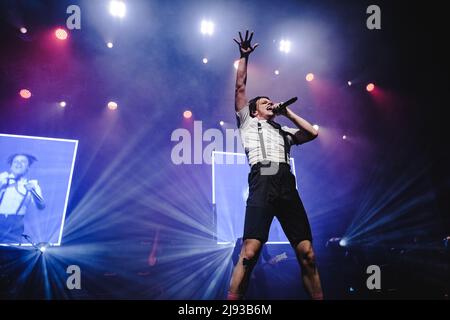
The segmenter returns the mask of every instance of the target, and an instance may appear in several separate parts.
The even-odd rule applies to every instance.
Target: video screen
[[[77,140],[70,140],[19,135],[0,134],[0,245],[14,245],[27,246],[39,243],[45,243],[49,245],[60,245],[62,236],[67,205],[78,142]]]

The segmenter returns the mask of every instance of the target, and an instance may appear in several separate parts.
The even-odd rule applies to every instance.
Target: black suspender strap
[[[270,120],[266,121],[273,127],[278,130],[278,132],[282,135],[284,143],[284,149],[285,160],[289,165],[288,154],[289,142],[287,138],[287,136],[289,133],[281,129],[281,125],[274,121]]]
[[[258,120],[258,131],[259,139],[261,147],[262,155],[264,160],[266,160],[266,152],[264,143],[263,139],[262,128],[261,124]]]
[[[5,195],[8,185],[9,186],[11,178],[7,178],[7,183],[5,185],[4,184],[0,190],[0,204],[2,203],[4,195]]]
[[[24,195],[22,200],[17,210],[16,211],[16,215],[19,214],[20,209],[21,209],[25,202],[29,193],[29,191],[27,190],[25,195]]]

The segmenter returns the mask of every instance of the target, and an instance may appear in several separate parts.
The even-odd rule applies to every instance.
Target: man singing
[[[227,298],[231,300],[242,299],[245,294],[252,270],[258,259],[262,246],[268,239],[269,230],[274,216],[278,219],[295,253],[302,271],[302,278],[304,286],[312,299],[319,300],[323,299],[321,284],[312,246],[312,239],[311,230],[305,210],[296,188],[295,176],[290,172],[289,157],[290,146],[303,144],[316,138],[318,133],[311,124],[286,107],[282,108],[280,103],[275,105],[267,96],[259,96],[247,101],[246,93],[247,67],[249,56],[259,44],[251,45],[253,34],[247,31],[244,39],[239,31],[240,41],[233,39],[239,45],[240,57],[237,73],[235,92],[235,107],[241,138],[251,169],[248,177],[249,191],[246,208],[243,239],[244,241],[238,262],[234,268]],[[278,115],[283,115],[293,123],[296,128],[282,127],[272,120]]]
[[[24,229],[24,217],[31,203],[35,204],[37,208],[41,210],[45,208],[44,200],[37,180],[29,180],[26,178],[30,165],[37,160],[33,155],[19,153],[11,155],[8,159],[8,163],[10,167],[9,171],[0,173],[0,243],[22,243],[22,236]]]

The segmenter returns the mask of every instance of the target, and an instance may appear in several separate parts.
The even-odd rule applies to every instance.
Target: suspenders
[[[17,209],[15,213],[17,215],[25,203],[26,200],[29,194],[29,193],[28,189],[25,194],[26,195],[24,195],[17,190],[17,184],[15,187],[18,193],[23,197],[18,208]],[[0,191],[1,192],[0,199],[0,204],[2,203],[6,190],[10,184],[10,180],[15,180],[13,179],[8,178],[7,184],[5,186],[4,185]]]
[[[281,129],[281,125],[271,120],[268,120],[267,123],[268,123],[273,127],[278,130],[278,132],[282,135],[284,143],[284,151],[285,160],[289,165],[288,157],[288,153],[289,143],[287,138],[287,134],[288,136],[290,134]],[[263,159],[266,160],[267,156],[263,137],[261,124],[258,120],[258,132],[259,140],[261,148]]]

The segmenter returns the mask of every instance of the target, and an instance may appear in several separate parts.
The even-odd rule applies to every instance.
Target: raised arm
[[[242,109],[247,103],[246,89],[247,75],[247,67],[249,55],[254,51],[258,44],[253,45],[252,47],[251,42],[253,35],[253,31],[249,37],[249,32],[247,29],[244,40],[240,31],[239,33],[240,41],[233,39],[239,46],[240,56],[237,72],[236,78],[235,95],[235,110],[238,111]]]

